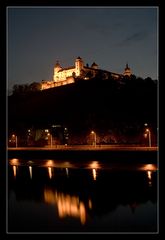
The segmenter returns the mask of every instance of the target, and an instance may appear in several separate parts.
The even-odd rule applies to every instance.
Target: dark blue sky
[[[60,7],[7,7],[7,25],[8,57],[8,88],[11,89],[14,84],[22,84],[26,83],[39,82],[43,80],[52,80],[53,76],[53,67],[58,59],[62,66],[66,67],[74,65],[75,58],[79,56],[83,58],[84,62],[90,65],[95,61],[101,69],[119,73],[123,73],[127,61],[132,70],[133,74],[144,78],[149,76],[153,79],[158,79],[158,7],[91,7]]]

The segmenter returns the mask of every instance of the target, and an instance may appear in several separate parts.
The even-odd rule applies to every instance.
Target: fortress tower
[[[77,59],[76,57],[75,66],[75,70],[76,76],[80,76],[81,70],[82,70],[84,66],[84,62],[83,61],[79,56]]]
[[[54,71],[53,80],[56,82],[60,80],[58,74],[59,71],[63,69],[62,68],[60,64],[59,65],[59,61],[57,61],[55,67],[54,66]]]
[[[129,67],[127,62],[123,76],[124,75],[125,76],[129,76],[130,77],[132,73],[130,68]]]

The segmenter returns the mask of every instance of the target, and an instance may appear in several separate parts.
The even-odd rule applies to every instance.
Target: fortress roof
[[[75,66],[71,66],[69,67],[63,68],[60,70],[58,71],[60,72],[64,70],[75,69]]]
[[[60,66],[59,61],[57,61],[55,65],[55,67],[60,67],[61,69],[61,64]]]
[[[92,65],[91,66],[91,67],[98,66],[94,61]]]

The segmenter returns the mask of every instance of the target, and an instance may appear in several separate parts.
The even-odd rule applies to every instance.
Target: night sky
[[[158,80],[158,7],[90,7],[7,7],[7,55],[8,59],[7,70],[8,74],[7,87],[10,91],[14,84],[29,84],[33,82],[40,82],[43,80],[52,80],[53,76],[53,69],[58,59],[62,67],[73,66],[76,58],[79,56],[90,66],[94,61],[98,64],[99,68],[118,73],[123,73],[127,61],[132,71],[132,73],[143,78],[150,77]]]

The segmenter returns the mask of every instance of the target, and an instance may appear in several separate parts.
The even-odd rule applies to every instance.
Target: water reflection
[[[89,209],[92,209],[92,200],[90,198],[88,202]]]
[[[46,161],[46,164],[45,165],[49,167],[55,167],[55,165],[54,161],[50,160]]]
[[[94,169],[101,169],[120,170],[118,169],[125,170],[139,170],[150,171],[154,171],[158,170],[157,168],[157,164],[139,164],[135,163],[129,164],[121,162],[122,163],[117,163],[109,161],[110,162],[100,161],[84,161],[80,161],[77,159],[74,161],[70,160],[66,161],[60,160],[47,159],[43,160],[44,159],[38,160],[40,159],[34,160],[26,160],[13,158],[13,159],[8,160],[10,165],[21,166],[39,166],[46,167],[63,168],[67,169],[72,168]]]
[[[147,171],[147,175],[149,180],[151,180],[151,176],[152,172],[151,171]]]
[[[152,184],[152,172],[151,171],[147,171],[147,174],[149,186],[153,185]]]
[[[17,170],[17,167],[15,166],[13,166],[13,174],[16,179]]]
[[[61,162],[57,162],[54,160],[48,160],[40,162],[41,161],[34,163],[34,161],[28,161],[24,162],[19,159],[14,158],[9,160],[9,166],[10,164],[13,168],[13,175],[15,178],[17,174],[17,170],[19,166],[28,166],[30,179],[32,179],[32,165],[34,166],[38,166],[42,167],[47,168],[48,172],[49,179],[53,179],[53,171],[55,168],[58,169],[64,169],[65,167],[66,176],[69,177],[69,169],[73,169],[78,168],[79,164],[80,163],[73,164],[68,161]],[[83,165],[82,164],[82,169],[91,169],[92,171],[92,177],[95,182],[98,176],[98,170],[104,169],[105,168],[111,170],[111,171],[115,170],[136,170],[145,171],[146,173],[149,184],[150,186],[152,183],[152,174],[153,172],[158,170],[156,164],[143,164],[132,166],[125,165],[119,164],[121,165],[114,164],[108,165],[107,168],[102,164],[101,164],[97,161],[92,161]],[[76,168],[76,164],[78,165]]]
[[[52,168],[50,167],[48,167],[48,173],[50,180],[52,177]]]
[[[88,231],[118,231],[156,231],[157,225],[157,167],[153,164],[144,164],[128,166],[120,164],[120,166],[110,163],[107,168],[96,161],[92,161],[81,164],[82,168],[74,168],[80,164],[67,161],[59,162],[54,160],[30,161],[25,161],[18,159],[10,159],[9,164],[9,228],[14,231],[19,230],[29,231],[33,229],[40,231],[84,231],[85,228]],[[20,220],[25,218],[24,222]]]
[[[152,184],[152,176],[153,172],[158,170],[156,165],[154,164],[145,164],[139,169],[145,171],[147,176],[148,182],[148,184],[151,188]]]
[[[86,220],[86,212],[84,203],[81,201],[80,200],[78,196],[72,196],[68,194],[60,193],[59,194],[56,190],[55,192],[52,190],[48,188],[45,188],[44,191],[44,199],[46,203],[53,204],[57,205],[59,217],[62,218],[64,218],[68,216],[70,217],[79,218],[81,222],[81,224],[84,224]]]
[[[143,164],[141,168],[140,169],[140,170],[149,171],[156,171],[157,169],[156,165],[154,164]]]
[[[16,165],[14,166],[19,165],[20,165],[19,159],[14,158],[9,160],[10,165]]]
[[[98,161],[91,161],[93,162],[89,163],[89,168],[96,169],[101,168],[101,167]]]
[[[69,176],[69,171],[67,167],[66,169],[66,174],[68,178]]]
[[[30,177],[32,180],[32,166],[29,166],[29,169]]]
[[[92,169],[93,179],[94,180],[96,180],[97,172],[96,174],[96,169]]]

